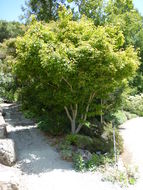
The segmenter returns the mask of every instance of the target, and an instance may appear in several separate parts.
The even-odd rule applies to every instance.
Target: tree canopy
[[[24,32],[24,28],[25,28],[23,24],[21,24],[18,22],[9,22],[1,20],[0,21],[0,43],[1,43],[5,40],[3,39],[14,38],[18,36],[18,35],[22,35]]]
[[[108,96],[118,88],[129,78],[133,76],[139,64],[138,57],[132,46],[128,46],[125,50],[123,47],[124,43],[124,36],[118,27],[107,26],[103,27],[103,26],[96,27],[92,21],[90,21],[83,17],[78,21],[73,21],[71,12],[64,10],[59,12],[59,20],[55,22],[53,21],[48,24],[46,24],[33,20],[28,30],[23,37],[17,38],[17,62],[14,68],[18,79],[21,84],[21,92],[25,93],[32,89],[32,97],[38,97],[38,101],[43,105],[48,106],[46,107],[58,106],[64,109],[71,123],[71,129],[72,133],[78,133],[82,127],[86,122],[92,106],[93,100]]]
[[[52,20],[56,20],[58,16],[58,9],[61,4],[65,4],[65,0],[39,0],[41,1],[37,0],[28,0],[27,2],[26,0],[25,6],[22,7],[24,8],[22,8],[25,14],[24,17],[29,18],[33,13],[36,16],[37,20],[43,20],[47,22],[51,21]]]

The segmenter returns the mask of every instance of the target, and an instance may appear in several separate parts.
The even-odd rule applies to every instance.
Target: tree
[[[29,1],[25,3],[26,6],[22,8],[25,13],[24,18],[26,17],[28,20],[33,13],[36,16],[37,20],[42,20],[46,22],[48,22],[52,20],[56,20],[58,16],[58,9],[61,4],[64,4],[65,0],[27,0]]]
[[[83,15],[85,15],[89,18],[90,18],[94,21],[95,25],[103,25],[105,22],[105,14],[104,10],[106,2],[105,0],[68,0],[69,3],[74,3],[75,5],[73,9],[75,10],[72,12],[77,12],[76,16],[78,13],[79,17]]]
[[[0,97],[10,101],[14,100],[14,93],[16,89],[16,81],[14,75],[12,73],[12,66],[15,62],[16,54],[16,45],[15,47],[16,38],[5,39],[1,45],[0,43],[0,61],[1,59],[0,66]]]
[[[15,61],[16,53],[16,48],[15,44],[16,38],[18,35],[23,35],[26,29],[25,25],[18,22],[14,22],[0,21],[0,80],[1,78],[0,85],[0,96],[4,98],[11,100],[14,98],[14,92],[16,88],[15,81],[15,80],[12,74],[12,68],[11,64]]]
[[[49,24],[45,24],[33,20],[31,25],[25,35],[17,40],[17,62],[14,67],[15,73],[21,86],[21,93],[30,90],[33,97],[37,98],[37,100],[48,107],[56,106],[64,109],[71,124],[71,133],[78,133],[83,125],[88,125],[87,120],[95,99],[101,99],[101,97],[107,97],[123,84],[124,81],[133,76],[137,68],[139,63],[137,55],[133,48],[129,46],[125,51],[123,48],[124,38],[122,33],[117,27],[105,26],[95,27],[94,23],[83,17],[78,21],[72,21],[72,14],[63,9],[59,14],[59,20],[55,22],[50,22]],[[26,98],[23,93],[23,101]]]
[[[108,24],[113,24],[114,26],[118,26],[123,32],[125,39],[125,46],[132,45],[130,44],[135,45],[136,41],[136,37],[138,34],[138,33],[142,28],[142,18],[138,11],[134,8],[133,1],[131,0],[110,0],[108,4],[105,9],[106,15],[107,15],[106,22]]]
[[[105,9],[106,15],[108,15],[106,20],[106,24],[111,24],[115,26],[118,26],[123,32],[125,39],[124,47],[128,47],[128,45],[132,45],[136,48],[134,49],[139,49],[138,56],[141,57],[141,63],[139,68],[137,72],[137,74],[135,78],[129,82],[132,89],[132,93],[134,94],[143,92],[143,74],[142,76],[143,70],[143,62],[142,43],[142,38],[143,40],[142,34],[143,29],[142,24],[143,20],[141,14],[134,8],[133,1],[131,0],[110,0],[108,4]]]
[[[14,38],[18,36],[18,35],[22,35],[24,32],[25,27],[24,25],[17,22],[9,22],[1,20],[0,21],[0,43],[1,43],[5,40],[3,39]]]
[[[139,31],[136,36],[135,45],[136,48],[139,48],[139,55],[141,63],[136,76],[132,82],[131,85],[135,90],[136,94],[138,94],[143,93],[143,29]]]

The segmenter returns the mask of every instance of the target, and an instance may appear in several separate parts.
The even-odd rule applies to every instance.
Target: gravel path
[[[143,188],[143,117],[139,117],[132,119],[124,123],[121,127],[121,134],[123,138],[124,142],[125,150],[126,150],[124,154],[123,155],[123,159],[125,163],[130,164],[131,164],[138,167],[138,171],[139,171],[140,178],[137,184],[133,187],[130,189],[137,190],[142,190]]]
[[[14,139],[17,149],[18,160],[16,164],[13,168],[21,172],[20,179],[24,185],[24,190],[68,190],[78,189],[85,190],[122,190],[118,186],[111,183],[101,181],[101,175],[98,173],[79,173],[74,171],[71,163],[63,161],[60,157],[56,150],[48,144],[48,140],[36,127],[30,120],[24,118],[22,114],[18,111],[18,107],[13,104],[3,104],[2,106],[6,113],[5,120],[8,125],[8,137]]]

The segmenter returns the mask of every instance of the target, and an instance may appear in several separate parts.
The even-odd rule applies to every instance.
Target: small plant
[[[111,168],[113,169],[105,172],[107,173],[105,173],[103,179],[101,180],[105,181],[109,181],[113,183],[117,182],[118,183],[119,183],[121,187],[126,186],[127,186],[128,182],[126,173],[122,171],[115,169]]]
[[[90,160],[84,161],[83,157],[81,157],[83,156],[78,154],[75,158],[77,159],[74,159],[74,165],[76,170],[79,171],[94,171],[100,168],[100,167],[104,167],[106,164],[110,164],[113,163],[113,157],[110,156],[112,155],[107,154],[109,155],[103,155],[93,154]]]
[[[131,185],[134,185],[136,182],[138,178],[138,168],[137,167],[133,167],[133,168],[127,166],[126,169],[128,179],[128,183]]]
[[[59,149],[62,150],[66,150],[64,149],[68,150],[71,149],[71,146],[69,142],[65,141],[63,143],[62,141],[59,145]]]
[[[61,152],[61,156],[64,160],[68,161],[72,161],[72,159],[73,153],[71,149],[65,149],[61,150],[60,154]]]
[[[90,160],[86,163],[85,167],[86,165],[86,170],[91,171],[96,171],[97,170],[97,166],[95,164],[92,160]]]
[[[85,162],[80,154],[75,154],[74,157],[74,167],[76,171],[82,171],[80,172],[85,171],[86,166],[85,168]]]
[[[137,169],[133,168],[135,169],[132,168],[132,169],[129,167],[125,167],[125,169],[126,170],[122,171],[116,168],[110,168],[109,170],[105,171],[103,179],[103,181],[109,181],[113,183],[118,182],[121,187],[130,185],[134,185],[136,182],[138,178],[137,175]]]
[[[60,143],[59,147],[61,156],[64,160],[71,161],[72,161],[73,157],[73,153],[71,145],[70,146],[69,142],[65,141],[61,143]]]

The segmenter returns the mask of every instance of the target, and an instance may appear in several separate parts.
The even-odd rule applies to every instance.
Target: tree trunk
[[[76,127],[75,119],[74,118],[71,122],[71,130],[72,134],[76,134],[75,133],[76,129],[75,131]]]
[[[103,117],[102,108],[103,102],[101,98],[101,108],[100,119],[101,125],[103,122]]]
[[[67,116],[69,119],[71,123],[71,130],[72,134],[76,134],[80,131],[83,126],[83,123],[79,123],[77,127],[76,126],[76,121],[78,109],[78,104],[73,105],[75,106],[71,105],[69,107],[71,108],[69,108],[66,106],[64,106],[64,108],[66,112]],[[91,93],[93,94],[90,94],[89,98],[85,111],[85,113],[81,115],[81,120],[83,120],[83,122],[86,122],[87,118],[87,113],[88,115],[90,105],[95,96],[95,93]],[[69,84],[69,85],[72,91],[72,88],[69,83],[64,79],[64,81],[68,84]]]

